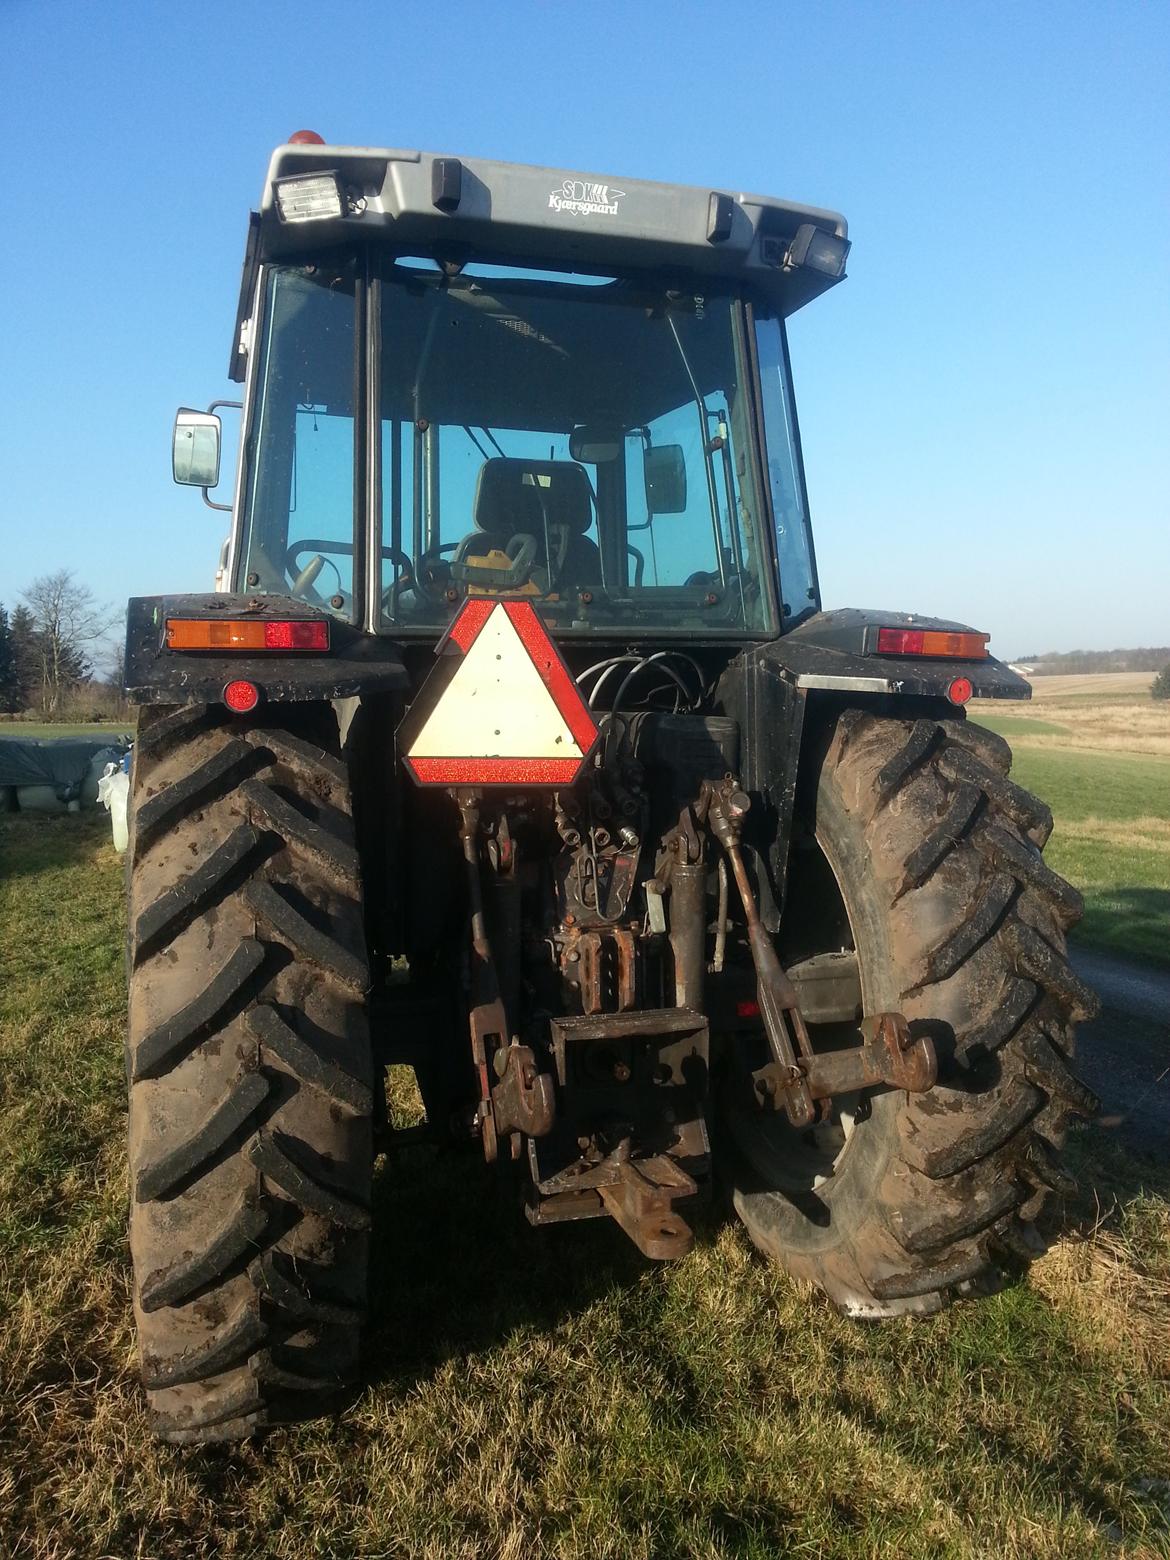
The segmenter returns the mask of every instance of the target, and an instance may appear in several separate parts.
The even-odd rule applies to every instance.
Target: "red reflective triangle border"
[[[569,785],[575,780],[600,734],[592,716],[546,628],[530,602],[478,596],[466,601],[437,649],[441,651],[449,641],[465,656],[497,607],[502,607],[563,720],[581,751],[581,758],[468,757],[414,757],[407,751],[402,755],[405,765],[419,783],[433,785]]]

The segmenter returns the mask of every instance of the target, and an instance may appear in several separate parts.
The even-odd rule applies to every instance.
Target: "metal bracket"
[[[672,1207],[674,1201],[697,1194],[697,1183],[668,1155],[658,1155],[635,1161],[627,1159],[616,1166],[617,1180],[596,1187],[607,1211],[646,1256],[655,1260],[669,1260],[686,1255],[693,1243],[693,1233],[687,1223]]]
[[[937,1081],[937,1060],[931,1040],[925,1036],[913,1037],[902,1013],[888,1012],[864,1018],[861,1022],[862,1045],[842,1050],[818,1053],[801,1060],[799,1065],[809,1092],[814,1099],[826,1099],[882,1084],[910,1092],[926,1092]],[[762,1102],[775,1108],[788,1081],[787,1070],[775,1061],[753,1073],[753,1081]]]
[[[514,1039],[509,1047],[498,1050],[493,1059],[493,1069],[500,1081],[491,1089],[491,1100],[497,1133],[524,1133],[533,1137],[546,1135],[552,1128],[555,1117],[555,1098],[553,1080],[549,1074],[539,1072],[533,1050]]]

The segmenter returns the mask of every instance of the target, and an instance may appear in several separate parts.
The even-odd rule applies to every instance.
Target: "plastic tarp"
[[[80,788],[92,760],[99,752],[113,748],[118,755],[128,747],[128,740],[104,734],[90,738],[28,739],[0,736],[0,786],[51,786],[71,789]]]

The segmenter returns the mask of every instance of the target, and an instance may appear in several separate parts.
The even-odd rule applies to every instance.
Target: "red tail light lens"
[[[278,621],[265,623],[264,648],[274,650],[302,650],[327,651],[329,647],[329,624],[323,620],[313,621]]]
[[[307,651],[328,652],[330,645],[330,627],[327,620],[199,619],[168,618],[166,625],[166,645],[172,650],[285,651]]]
[[[965,659],[986,659],[989,635],[976,632],[950,632],[940,630],[882,627],[877,634],[877,653],[888,655],[932,656]]]
[[[228,683],[224,688],[222,697],[226,707],[235,713],[247,713],[255,709],[259,702],[260,694],[258,687],[248,680],[238,679]]]

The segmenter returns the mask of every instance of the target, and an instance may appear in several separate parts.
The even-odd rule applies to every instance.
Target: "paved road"
[[[1073,964],[1078,974],[1097,991],[1102,1003],[1101,1016],[1078,1030],[1077,1070],[1102,1100],[1102,1127],[1117,1131],[1130,1146],[1165,1156],[1170,1154],[1170,974],[1087,950],[1073,949]],[[1136,1026],[1125,1022],[1126,1017],[1143,1021]]]

